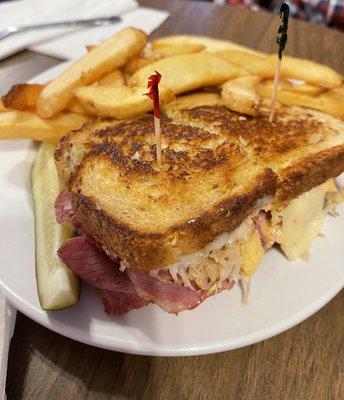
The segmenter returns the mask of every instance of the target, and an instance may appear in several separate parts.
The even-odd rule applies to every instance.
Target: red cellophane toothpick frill
[[[154,120],[155,132],[156,142],[156,147],[157,163],[160,167],[162,163],[161,150],[161,137],[160,114],[159,90],[159,83],[161,79],[159,72],[155,71],[155,73],[148,78],[148,82],[147,87],[149,90],[149,92],[145,94],[153,101],[154,110],[153,108]]]

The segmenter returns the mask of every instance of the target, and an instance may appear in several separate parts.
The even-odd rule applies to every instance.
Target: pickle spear
[[[36,260],[36,277],[38,296],[42,309],[49,311],[54,310],[61,310],[73,306],[78,302],[80,290],[79,285],[79,279],[59,258],[57,254],[57,250],[65,240],[73,236],[73,228],[71,224],[59,224],[56,222],[54,206],[57,197],[61,189],[54,161],[54,153],[55,145],[48,143],[42,143],[37,153],[32,170],[31,181],[35,212]]]

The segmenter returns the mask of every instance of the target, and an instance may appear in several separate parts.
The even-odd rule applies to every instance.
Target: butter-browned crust
[[[221,106],[206,106],[188,110],[168,110],[167,115],[162,118],[162,142],[163,166],[159,169],[155,160],[155,143],[153,118],[149,116],[127,121],[96,121],[70,133],[62,139],[55,154],[56,163],[59,174],[69,191],[75,212],[84,229],[112,256],[118,256],[132,267],[147,271],[166,266],[174,262],[181,256],[202,248],[219,234],[233,230],[253,212],[274,198],[276,202],[286,203],[300,194],[341,173],[344,169],[344,123],[324,114],[295,107],[279,110],[274,123],[270,124],[265,113],[254,118],[240,115]]]
[[[57,169],[70,193],[74,210],[84,229],[112,255],[117,255],[133,267],[148,271],[171,264],[180,256],[202,248],[220,234],[234,229],[263,202],[269,202],[276,190],[276,175],[268,168],[258,166],[241,145],[204,129],[174,123],[171,118],[162,117],[162,128],[163,165],[159,170],[155,160],[154,122],[151,116],[120,123],[99,121],[68,134],[61,142],[55,154]]]
[[[149,271],[166,266],[174,262],[181,256],[200,249],[210,242],[219,234],[232,231],[255,210],[268,201],[269,197],[263,197],[273,195],[276,185],[276,177],[270,169],[257,178],[258,185],[241,196],[225,199],[208,210],[197,215],[192,219],[178,225],[174,225],[162,232],[146,232],[132,227],[120,222],[99,208],[92,199],[81,194],[72,192],[72,201],[73,207],[82,225],[97,242],[102,243],[103,247],[110,255],[118,256],[133,268]],[[259,203],[259,199],[263,199],[263,203]]]
[[[283,170],[283,171],[279,177],[278,192],[276,198],[276,202],[287,203],[294,198],[307,191],[323,183],[329,179],[339,176],[344,170],[344,144],[330,149],[322,151],[314,155],[302,158],[299,161]]]
[[[234,141],[243,143],[252,150],[252,154],[261,164],[271,168],[278,176],[278,184],[275,202],[287,203],[294,198],[329,179],[337,176],[344,171],[344,122],[340,120],[320,112],[299,107],[282,107],[278,112],[274,123],[269,124],[266,111],[257,117],[243,116],[239,119],[235,118],[237,114],[220,105],[215,107],[200,107],[196,109],[171,112],[175,119],[183,123],[191,123],[195,126],[201,127],[211,124],[214,131],[227,135]]]

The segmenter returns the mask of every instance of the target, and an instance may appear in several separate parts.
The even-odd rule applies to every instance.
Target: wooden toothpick
[[[158,86],[161,79],[161,74],[155,70],[155,73],[148,78],[148,82],[147,87],[149,91],[146,95],[153,100],[154,110],[153,108],[154,118],[154,123],[156,143],[156,149],[157,163],[160,168],[162,163],[161,146],[161,136],[160,113],[159,90]]]
[[[281,25],[279,26],[277,39],[277,43],[279,46],[277,60],[275,70],[274,80],[271,101],[270,111],[269,118],[269,123],[273,122],[275,112],[275,108],[274,108],[276,100],[279,83],[280,79],[281,65],[283,53],[287,41],[287,37],[289,14],[289,7],[286,3],[282,3],[280,10]]]

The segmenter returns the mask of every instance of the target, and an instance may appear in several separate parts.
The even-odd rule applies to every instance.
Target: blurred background
[[[295,18],[307,21],[316,24],[321,24],[344,31],[344,0],[287,0],[286,2],[290,7],[291,15]],[[282,1],[280,0],[201,0],[221,4],[226,4],[237,7],[245,8],[249,8],[256,11],[261,10],[269,11],[277,14]]]
[[[325,25],[329,27],[344,31],[344,0],[287,0],[286,2],[290,7],[291,16],[295,18],[317,24]],[[282,0],[199,0],[197,1],[213,2],[219,4],[227,4],[230,6],[245,8],[249,8],[256,11],[261,10],[277,13],[282,2]],[[10,1],[12,0],[0,0],[0,2]]]

